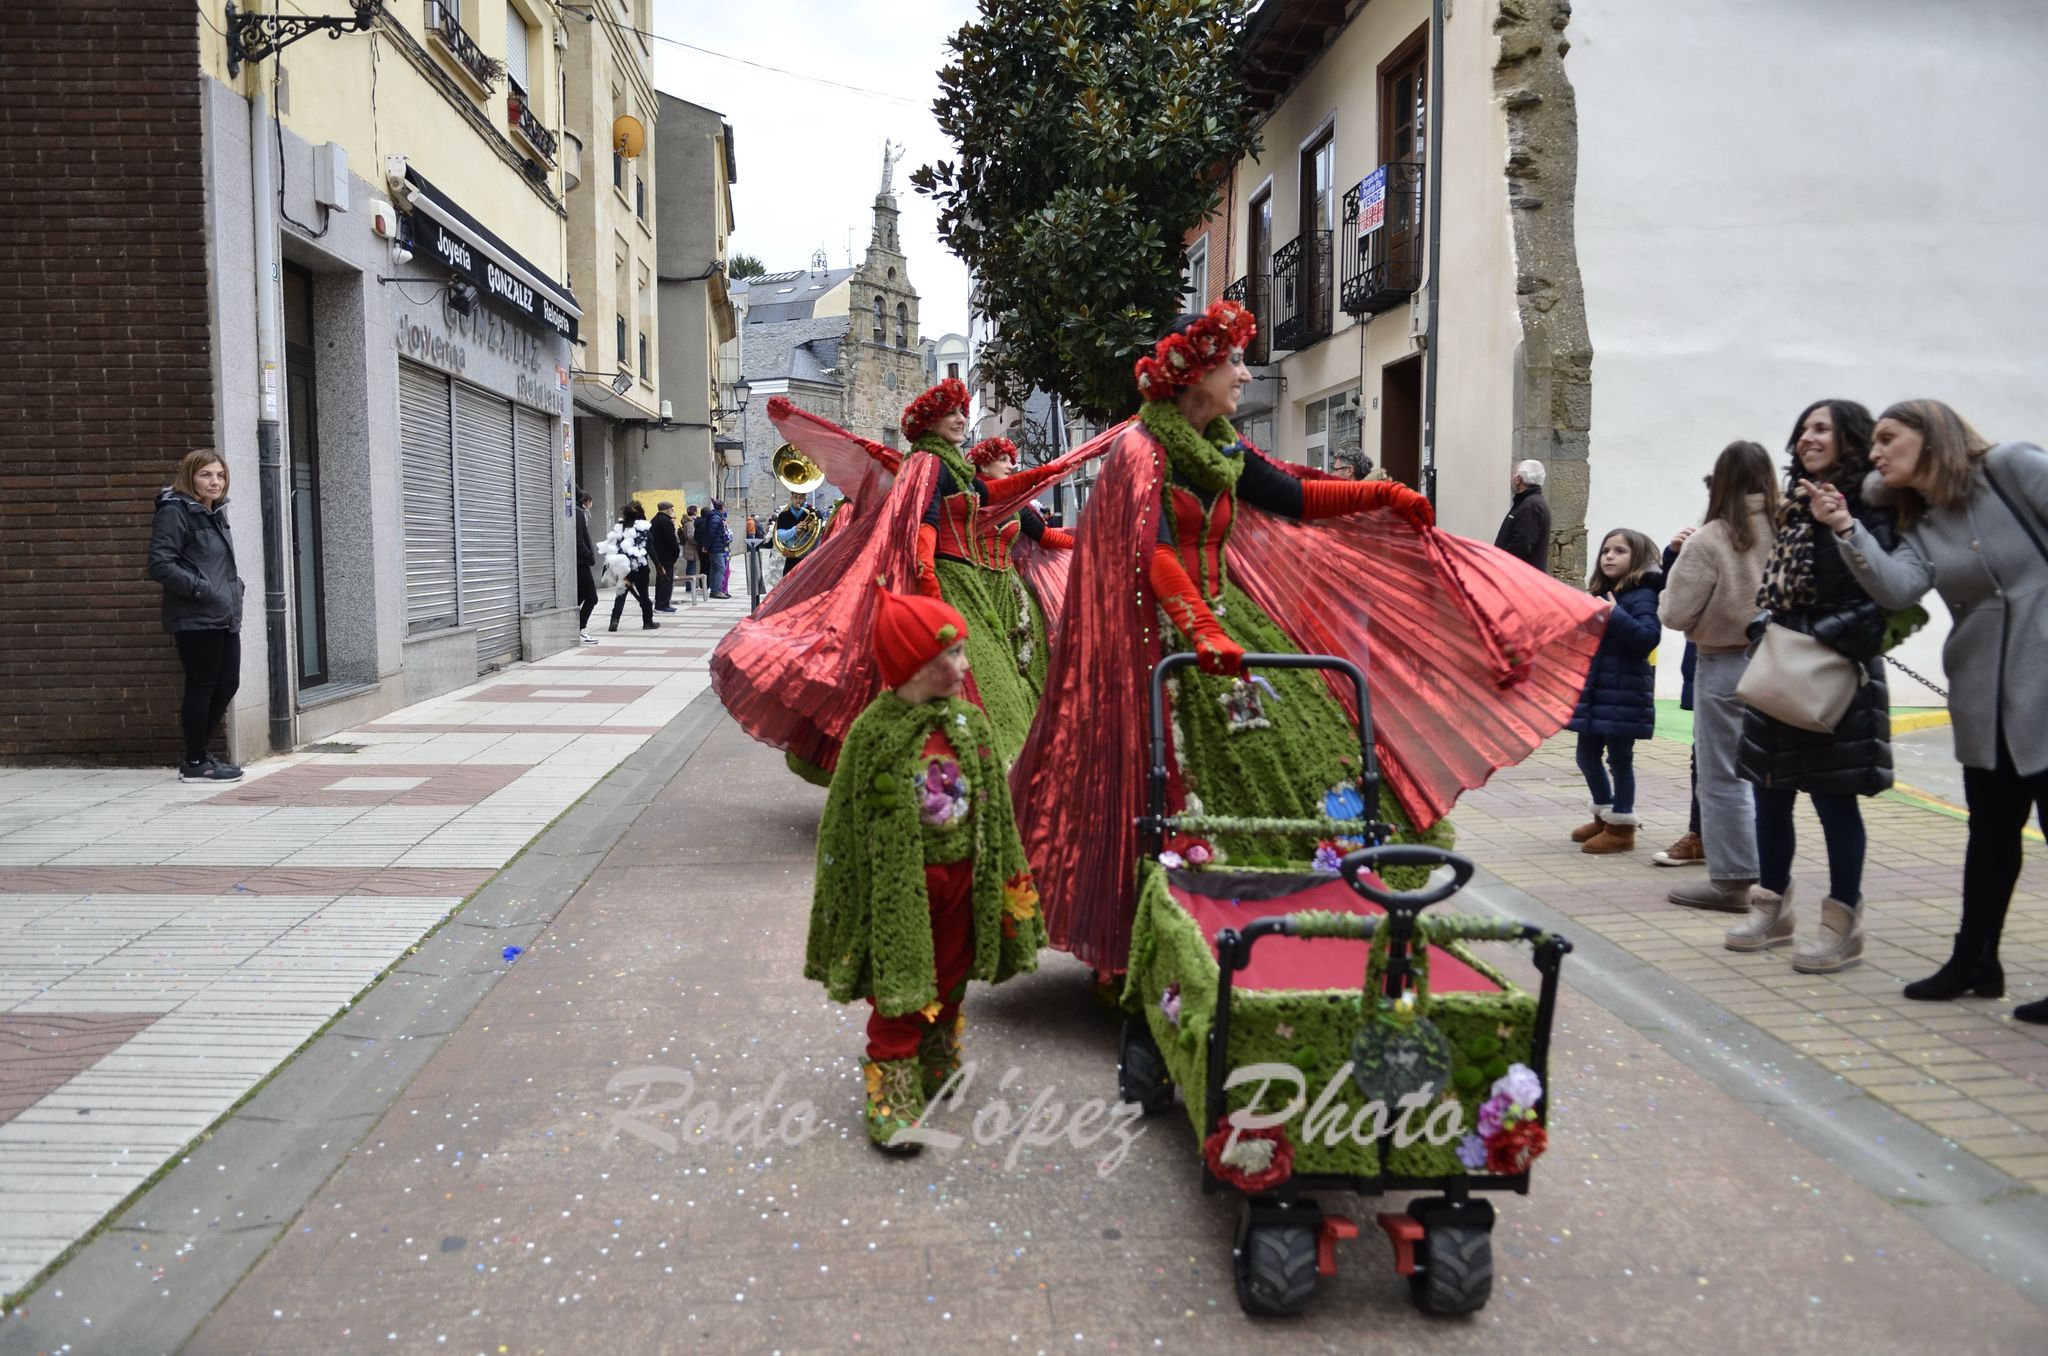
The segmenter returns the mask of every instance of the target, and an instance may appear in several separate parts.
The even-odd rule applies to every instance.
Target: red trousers
[[[923,1035],[938,1023],[951,1023],[959,1013],[974,949],[972,922],[973,860],[958,863],[925,867],[932,930],[937,992],[941,1006],[935,1021],[918,1011],[890,1018],[873,1009],[867,1025],[869,1059],[878,1062],[913,1058]]]

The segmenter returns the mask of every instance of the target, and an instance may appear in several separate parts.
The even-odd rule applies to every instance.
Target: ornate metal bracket
[[[382,6],[382,0],[350,0],[353,16],[302,16],[242,12],[231,2],[226,7],[228,67],[231,78],[238,75],[241,63],[259,61],[311,33],[324,31],[331,40],[337,40],[345,32],[368,31]]]

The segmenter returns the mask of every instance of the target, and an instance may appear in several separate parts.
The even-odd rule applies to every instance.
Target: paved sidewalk
[[[0,770],[0,1297],[18,1291],[273,1070],[531,840],[707,687],[706,655],[743,609],[736,601],[683,609],[654,633],[632,628],[391,715],[296,754],[251,765],[245,780],[225,786],[181,785],[170,771]]]
[[[1739,917],[1680,908],[1665,902],[1665,891],[1701,876],[1704,868],[1656,869],[1649,857],[1686,827],[1688,745],[1664,738],[1637,743],[1638,807],[1645,821],[1635,853],[1606,857],[1583,855],[1566,838],[1585,817],[1585,790],[1564,737],[1462,800],[1454,815],[1461,848],[1507,882],[1626,949],[2035,1190],[2048,1192],[2048,1027],[2015,1022],[2009,1015],[2014,1004],[2048,996],[2048,854],[2032,840],[2001,948],[2008,983],[2005,999],[1916,1004],[1901,997],[1902,983],[1929,974],[1948,956],[1959,913],[1960,869],[1968,824],[1887,795],[1863,801],[1870,846],[1865,876],[1866,960],[1835,976],[1803,976],[1791,970],[1789,950],[1743,954],[1724,949],[1721,934]],[[1802,938],[1815,926],[1827,884],[1821,833],[1804,797],[1796,821],[1801,848],[1794,872]],[[1946,740],[1947,730],[1928,730],[1921,739]]]

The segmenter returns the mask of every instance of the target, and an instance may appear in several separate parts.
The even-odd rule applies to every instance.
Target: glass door
[[[313,343],[311,274],[288,263],[284,268],[285,365],[293,553],[293,584],[299,683],[300,690],[320,686],[329,680],[325,621],[319,476],[317,392]]]

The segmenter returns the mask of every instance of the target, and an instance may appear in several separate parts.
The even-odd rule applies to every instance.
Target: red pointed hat
[[[965,384],[957,378],[947,378],[918,396],[903,410],[901,424],[904,435],[914,441],[930,431],[940,418],[952,411],[966,412],[971,404],[971,394]]]
[[[874,633],[874,651],[885,687],[899,688],[939,654],[968,635],[967,623],[958,611],[942,600],[921,594],[898,594],[883,587]]]

